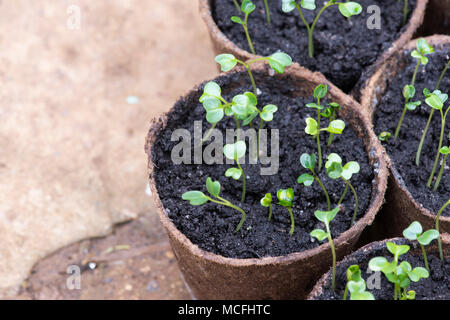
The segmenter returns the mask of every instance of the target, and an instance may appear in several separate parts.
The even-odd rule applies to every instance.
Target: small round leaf
[[[359,15],[362,11],[362,6],[359,4],[355,2],[343,2],[345,3],[340,3],[338,4],[339,10],[344,17],[348,18],[355,15]]]
[[[242,170],[238,168],[230,168],[226,170],[225,175],[226,177],[230,177],[234,179],[235,180],[239,180],[242,175]]]

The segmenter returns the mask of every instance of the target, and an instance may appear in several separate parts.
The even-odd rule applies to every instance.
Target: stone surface
[[[146,169],[146,156],[143,150],[144,141],[151,117],[169,109],[176,99],[195,84],[214,76],[217,72],[206,29],[198,13],[197,2],[192,0],[49,1],[3,0],[0,4],[0,42],[2,49],[0,53],[0,118],[2,122],[0,129],[0,224],[0,297],[14,295],[36,261],[62,247],[86,238],[108,234],[113,224],[133,218],[144,213],[152,215],[152,204],[145,192],[147,182]],[[130,257],[110,270],[112,280],[130,267],[132,272],[139,273],[133,266],[144,268],[148,261],[159,256],[143,255]],[[98,282],[97,270],[84,272]],[[154,285],[148,277],[149,290],[141,293],[150,296]],[[101,298],[101,282],[97,294],[82,292],[88,296]],[[131,290],[124,289],[123,293],[135,292],[136,283],[130,280]],[[165,285],[155,278],[160,289]],[[81,17],[78,27],[77,16],[78,9]],[[160,264],[163,271],[168,261]],[[47,295],[44,289],[40,294]]]

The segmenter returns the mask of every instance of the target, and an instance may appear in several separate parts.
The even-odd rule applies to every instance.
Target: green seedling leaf
[[[334,162],[341,164],[342,164],[342,159],[339,155],[335,153],[330,153],[328,157],[325,166],[326,168],[332,164]]]
[[[438,239],[440,235],[438,231],[434,229],[431,229],[424,232],[424,233],[419,236],[418,237],[417,239],[419,243],[425,246],[428,245],[434,240]]]
[[[249,0],[243,0],[241,6],[241,10],[247,15],[253,12],[256,8],[256,6]]]
[[[235,180],[239,180],[243,173],[241,169],[237,168],[230,168],[226,170],[225,175],[226,177],[230,177],[234,179]]]
[[[372,293],[371,293],[367,291],[363,291],[365,292],[360,292],[352,293],[350,299],[351,300],[375,300],[375,298]]]
[[[326,165],[326,169],[328,176],[332,179],[339,179],[342,175],[343,170],[342,165],[338,162],[332,162],[332,163],[328,165],[328,168]]]
[[[347,281],[359,281],[362,279],[361,276],[361,271],[359,266],[357,265],[352,265],[347,269],[346,274]]]
[[[332,109],[336,110],[340,110],[340,108],[341,108],[339,104],[335,102],[332,102],[328,104]]]
[[[430,54],[435,52],[434,48],[429,44],[428,43],[424,38],[420,38],[419,40],[418,38],[416,45],[417,49],[421,55],[425,55]]]
[[[316,164],[316,158],[315,154],[310,155],[306,153],[305,153],[300,156],[300,162],[303,167],[307,169],[313,170],[315,168]]]
[[[295,9],[296,5],[296,1],[292,0],[282,0],[282,11],[286,13],[290,12]]]
[[[314,177],[312,175],[308,174],[305,173],[298,177],[297,182],[297,183],[302,184],[307,187],[311,186],[312,185],[314,181]]]
[[[406,245],[398,245],[392,242],[387,242],[386,245],[389,251],[395,256],[400,256],[406,253],[410,250],[410,246]]]
[[[321,116],[322,116],[326,118],[330,118],[332,114],[332,109],[328,107],[326,109],[325,107],[321,113],[320,112]]]
[[[220,54],[215,57],[215,61],[221,66],[221,71],[226,72],[230,71],[231,70],[236,66],[237,62],[237,60],[234,55],[230,54]],[[241,18],[237,17],[235,17],[239,19]],[[233,16],[232,19],[233,21]]]
[[[300,4],[302,8],[309,10],[315,10],[316,8],[315,0],[301,0]]]
[[[287,188],[289,189],[281,189],[277,191],[277,197],[279,201],[278,204],[283,206],[286,207],[292,207],[293,203],[294,193],[292,188]]]
[[[398,267],[399,269],[397,272],[398,275],[402,275],[405,274],[405,275],[412,270],[411,264],[410,263],[406,261],[402,261],[399,265]]]
[[[354,281],[352,280],[348,281],[347,285],[349,290],[351,293],[364,292],[366,289],[366,285],[364,280],[360,279],[359,281]]]
[[[345,125],[344,121],[340,120],[335,120],[330,122],[328,128],[325,130],[327,131],[334,134],[342,134],[343,130],[345,129]]]
[[[262,110],[260,115],[261,119],[265,121],[265,122],[269,122],[273,120],[273,114],[278,111],[278,107],[272,104],[268,104],[270,105],[266,105]]]
[[[406,299],[409,300],[415,300],[416,294],[417,293],[413,290],[409,290],[406,295]]]
[[[272,202],[272,195],[270,193],[266,193],[264,197],[260,201],[261,205],[265,207],[269,207]]]
[[[207,196],[202,192],[200,191],[187,191],[189,192],[185,192],[182,196],[182,199],[190,201],[190,204],[195,206],[204,204],[209,201],[208,200]]]
[[[387,142],[391,136],[391,133],[389,132],[381,132],[378,137],[380,141]]]
[[[410,280],[414,282],[418,282],[420,279],[429,277],[429,273],[425,268],[421,267],[417,267],[407,273]]]
[[[376,272],[381,271],[385,268],[388,263],[389,265],[389,263],[386,258],[382,257],[373,257],[369,262],[369,267],[372,271]]]
[[[219,85],[213,81],[212,81],[210,82],[209,82],[205,85],[203,94],[200,98],[199,100],[202,104],[207,97],[213,97],[217,99],[220,97],[221,97],[221,89]]]
[[[354,161],[351,161],[344,165],[344,166],[342,169],[342,177],[346,179],[346,180],[350,180],[351,179],[353,174],[355,174],[359,173],[360,169],[360,166],[358,162]]]
[[[236,143],[232,144],[228,144],[224,146],[223,151],[224,154],[228,159],[237,161],[239,159],[244,156],[245,156],[246,150],[246,145],[244,141],[237,141]]]
[[[403,95],[405,99],[412,99],[415,95],[416,91],[414,86],[407,84],[409,85],[405,85],[403,89]]]
[[[266,58],[268,62],[272,69],[276,71],[278,73],[283,73],[285,68],[292,65],[292,59],[288,54],[281,52],[277,52]]]
[[[209,176],[206,181],[206,186],[207,190],[212,196],[217,197],[219,196],[221,187],[219,182],[217,181],[212,181],[212,180]]]
[[[421,54],[421,53],[416,50],[413,50],[411,54],[412,57],[419,59],[422,65],[426,65],[429,61],[429,59]]]
[[[306,125],[305,132],[310,135],[314,136],[318,134],[319,133],[318,129],[318,125],[316,120],[312,118],[308,117],[306,120]]]
[[[444,102],[443,102],[439,96],[433,93],[432,92],[425,100],[425,102],[431,107],[437,110],[441,110],[443,107]]]
[[[448,146],[444,146],[446,147],[442,147],[440,150],[440,153],[444,155],[446,155],[450,154],[450,148]]]
[[[355,2],[343,2],[345,3],[340,3],[338,4],[339,10],[344,17],[348,18],[355,15],[359,15],[362,11],[362,6],[359,4]]]
[[[236,16],[232,16],[231,19],[232,21],[238,24],[239,24],[243,25],[244,23],[244,22],[240,17]]]
[[[234,113],[235,114],[242,117],[247,117],[249,113],[250,114],[253,113],[252,106],[252,105],[248,96],[244,94],[241,94],[234,96],[232,100],[233,104],[232,109]]]
[[[203,100],[203,106],[207,113],[206,116],[207,121],[212,124],[215,123],[219,122],[224,116],[224,111],[220,102],[220,101],[215,98],[211,97],[207,97],[207,98]]]
[[[319,99],[321,99],[325,97],[327,93],[327,89],[328,89],[326,84],[319,84],[314,90],[313,94],[314,98]]]
[[[420,101],[417,101],[413,102],[409,102],[405,104],[406,108],[411,111],[414,111],[417,107],[421,105],[422,102]]]
[[[308,103],[307,102],[306,107],[315,109],[320,110],[322,110],[324,107],[321,105],[315,104],[317,103]]]
[[[324,211],[316,210],[314,213],[314,214],[318,220],[327,224],[329,224],[335,217],[340,210],[339,206],[334,209],[329,211]]]
[[[328,237],[328,233],[320,229],[314,229],[310,234],[310,236],[315,238],[319,240],[320,241],[322,241]]]
[[[439,90],[434,90],[432,94],[434,94],[439,97],[442,102],[445,103],[447,101],[448,97],[448,95],[444,93]]]
[[[242,125],[242,126],[246,126],[247,125],[251,122],[258,116],[258,112],[256,111],[255,111],[246,118],[243,120]]]
[[[418,235],[422,234],[423,230],[422,225],[417,221],[415,221],[411,223],[408,228],[403,231],[403,236],[407,239],[412,240],[410,241],[417,240]]]

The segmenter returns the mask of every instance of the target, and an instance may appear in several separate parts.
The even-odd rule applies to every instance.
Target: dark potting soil
[[[363,7],[362,13],[349,19],[342,16],[336,5],[326,9],[317,22],[314,32],[314,58],[309,58],[308,51],[308,38],[306,29],[296,9],[289,13],[284,13],[281,9],[281,0],[268,0],[271,16],[271,24],[267,24],[263,1],[253,1],[258,8],[249,15],[248,25],[249,31],[257,55],[267,56],[279,50],[287,53],[299,64],[313,71],[320,71],[331,81],[347,93],[354,87],[365,68],[373,64],[382,53],[387,50],[406,28],[403,24],[403,1],[381,0],[364,0],[358,1]],[[212,0],[211,4],[213,17],[221,31],[234,43],[250,53],[250,49],[243,28],[230,20],[231,16],[240,15],[232,1],[220,1]],[[372,13],[367,13],[367,8],[372,5],[376,5],[381,9],[380,14],[381,18],[380,29],[368,29],[367,22]],[[316,11],[302,10],[305,18],[310,25],[323,5],[322,1],[316,1],[317,7]],[[409,8],[413,9],[416,4],[416,0],[409,0]]]
[[[336,288],[335,292],[331,292],[331,272],[328,273],[323,292],[320,296],[314,298],[317,300],[342,300],[346,284],[346,271],[351,265],[356,264],[360,266],[362,278],[366,281],[367,290],[373,294],[376,300],[393,300],[394,290],[393,284],[389,282],[382,273],[379,274],[381,279],[380,286],[376,286],[376,278],[369,278],[374,277],[374,273],[368,268],[369,261],[373,258],[378,256],[382,256],[392,262],[393,256],[386,248],[385,244],[380,245],[375,245],[370,250],[366,251],[359,250],[350,255],[342,264],[336,267]],[[416,300],[450,300],[450,258],[445,259],[444,263],[441,263],[437,251],[435,255],[427,253],[429,266],[431,271],[429,278],[420,280],[419,282],[412,282],[408,290],[414,290],[416,293]],[[400,257],[399,262],[404,261],[408,261],[413,268],[418,267],[425,267],[423,257],[419,248],[404,239],[394,241],[398,244],[407,244],[411,246],[411,251]],[[347,298],[350,299],[350,292]]]
[[[318,241],[313,241],[309,234],[314,228],[325,228],[313,215],[315,210],[327,210],[326,200],[318,184],[314,183],[312,187],[305,187],[296,182],[298,176],[308,171],[301,167],[299,160],[301,153],[317,153],[317,146],[313,138],[305,133],[305,120],[308,115],[315,117],[316,111],[305,107],[306,103],[312,102],[313,98],[303,98],[296,96],[297,90],[291,78],[280,79],[256,72],[255,78],[261,93],[258,97],[258,106],[263,106],[270,103],[279,106],[279,111],[274,114],[274,120],[267,125],[267,129],[279,129],[280,140],[279,163],[279,170],[277,174],[260,176],[260,165],[248,165],[248,155],[242,167],[247,177],[247,190],[245,203],[239,204],[243,183],[224,176],[225,171],[233,165],[205,164],[175,165],[171,159],[171,149],[181,141],[171,142],[171,136],[174,129],[185,128],[193,135],[194,121],[203,121],[203,133],[210,128],[205,119],[205,111],[198,100],[203,90],[203,84],[198,92],[178,101],[168,117],[167,127],[160,133],[154,145],[152,155],[155,167],[154,176],[159,195],[166,211],[178,229],[200,248],[226,257],[241,258],[255,258],[269,256],[280,256],[309,249],[319,245]],[[327,147],[325,141],[329,136],[323,133],[321,137],[324,162],[329,153],[335,152],[340,154],[344,162],[355,160],[360,163],[361,171],[352,177],[351,182],[357,190],[359,201],[358,219],[364,215],[371,201],[374,188],[374,177],[363,142],[349,126],[342,135],[336,135],[332,145]],[[222,197],[243,208],[247,214],[247,218],[241,230],[237,234],[235,230],[241,218],[241,213],[227,207],[211,203],[200,206],[193,206],[180,198],[183,193],[192,190],[198,190],[207,194],[205,184],[207,177],[220,181]],[[267,192],[271,193],[276,204],[276,190],[293,187],[295,195],[293,209],[296,227],[293,235],[289,236],[290,221],[289,214],[286,208],[273,204],[273,220],[268,222],[268,208],[262,207],[259,201]],[[252,90],[247,74],[238,73],[219,77],[215,80],[222,88],[222,94],[228,102],[237,94]],[[355,201],[350,189],[342,206],[342,210],[331,224],[332,235],[335,239],[343,232],[349,229]],[[329,193],[333,204],[337,203],[344,189],[342,181],[330,180],[322,168],[320,177]],[[216,126],[224,134],[226,128],[236,129],[233,117],[226,117]],[[326,120],[322,127],[328,125]],[[192,141],[191,148],[195,147]]]
[[[416,201],[432,212],[437,212],[450,197],[450,159],[448,159],[440,185],[436,192],[426,186],[431,173],[438,149],[441,129],[441,117],[439,111],[435,113],[422,149],[420,167],[416,166],[415,161],[417,149],[430,113],[431,109],[424,101],[423,89],[428,88],[433,91],[450,53],[450,45],[435,48],[436,52],[428,56],[430,62],[424,67],[420,67],[415,83],[416,95],[413,101],[420,100],[423,104],[414,111],[407,111],[402,126],[398,139],[394,140],[393,136],[404,107],[404,99],[402,93],[404,85],[410,83],[416,63],[410,55],[409,51],[403,54],[406,69],[402,61],[402,71],[388,83],[384,96],[376,107],[374,114],[374,127],[377,134],[387,131],[392,133],[392,137],[385,145],[390,156],[405,185]],[[440,91],[450,93],[450,70],[448,70],[440,86]],[[448,138],[450,130],[450,118],[447,116],[443,146],[448,146],[450,142]],[[443,216],[450,216],[449,210],[445,210]],[[450,106],[448,100],[444,105],[445,110]],[[440,161],[435,176],[436,178],[441,165]],[[434,180],[431,186],[434,187]]]

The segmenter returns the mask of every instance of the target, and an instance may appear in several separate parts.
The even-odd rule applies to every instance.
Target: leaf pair
[[[361,5],[355,2],[345,2],[343,3],[338,3],[339,10],[342,15],[347,18],[351,17],[351,16],[360,14],[362,11]],[[290,12],[296,8],[296,0],[282,0],[282,11],[288,13],[286,12]],[[316,5],[315,0],[301,0],[300,3],[301,8],[308,10],[316,10]],[[327,3],[327,5],[331,4],[335,4],[336,0],[332,0]]]
[[[183,194],[182,197],[183,200],[187,200],[191,203],[190,204],[195,206],[202,205],[211,200],[210,199],[210,198],[200,191],[188,191]],[[221,187],[219,182],[217,181],[212,181],[212,180],[209,176],[206,181],[206,186],[207,190],[212,196],[216,197],[216,198],[220,196]]]
[[[374,300],[374,296],[370,292],[366,291],[366,284],[364,280],[361,276],[361,272],[358,265],[353,265],[348,268],[346,272],[347,282],[346,289],[351,292],[350,300]]]
[[[414,86],[407,84],[409,85],[405,85],[403,89],[403,95],[406,101],[408,101],[405,105],[405,106],[408,110],[413,111],[419,106],[421,105],[421,101],[419,101],[409,102],[409,100],[413,98],[415,95],[416,91]]]
[[[284,72],[285,68],[292,65],[292,58],[285,53],[281,52],[277,52],[267,57],[261,58],[262,60],[266,60],[269,64],[273,70],[280,74]],[[251,60],[246,63],[239,60],[232,54],[220,54],[216,56],[215,60],[221,67],[221,71],[226,72],[231,70],[239,63],[240,63],[247,67],[256,61]]]
[[[248,15],[253,12],[256,8],[256,6],[249,0],[243,0],[240,8],[242,12],[246,15]],[[244,24],[244,22],[240,17],[234,16],[230,19],[234,22],[240,24]]]
[[[279,189],[277,192],[278,204],[285,207],[291,208],[293,205],[294,193],[292,188],[287,188],[289,189]]]
[[[335,120],[330,122],[327,128],[321,129],[318,127],[318,123],[317,122],[314,118],[309,117],[305,120],[306,124],[305,132],[310,135],[314,136],[318,135],[320,131],[326,131],[333,134],[342,134],[343,130],[345,129],[345,125],[344,121],[340,120]]]
[[[340,209],[341,208],[337,207],[335,209],[328,211],[322,211],[318,210],[314,212],[315,217],[326,225],[328,231],[330,222],[335,218]],[[310,234],[311,236],[316,238],[320,241],[322,241],[328,237],[332,236],[327,232],[321,229],[314,229]]]
[[[430,244],[431,242],[439,237],[439,233],[437,230],[433,229],[428,230],[424,232],[422,226],[418,221],[413,221],[415,222],[411,223],[409,227],[403,231],[403,236],[407,239],[412,240],[410,241],[417,240],[420,244],[425,246]]]
[[[229,159],[238,162],[240,158],[244,157],[246,152],[246,145],[244,141],[240,140],[233,144],[228,144],[224,146],[223,151],[224,155]],[[226,177],[230,177],[236,180],[240,179],[240,178],[243,174],[243,170],[240,168],[230,168],[226,170],[225,175]]]
[[[204,86],[204,90],[202,95],[199,99],[207,113],[206,116],[207,121],[212,124],[216,123],[223,119],[224,115],[224,107],[222,103],[223,99],[221,95],[221,89],[219,85],[214,81],[210,81]]]
[[[447,94],[443,93],[439,90],[435,90],[432,92],[425,88],[423,92],[425,96],[425,100],[426,104],[430,106],[432,108],[438,110],[442,110],[443,107],[448,98]]]
[[[339,155],[335,153],[331,153],[328,157],[325,167],[327,171],[328,176],[333,179],[343,178],[346,180],[350,180],[354,174],[359,173],[360,169],[360,165],[355,161],[351,161],[342,166],[342,160]]]
[[[422,38],[421,38],[417,40],[416,46],[417,50],[412,51],[411,56],[420,60],[421,65],[425,65],[427,64],[429,60],[426,56],[427,55],[435,52],[434,48],[429,44],[428,44],[426,40]]]

